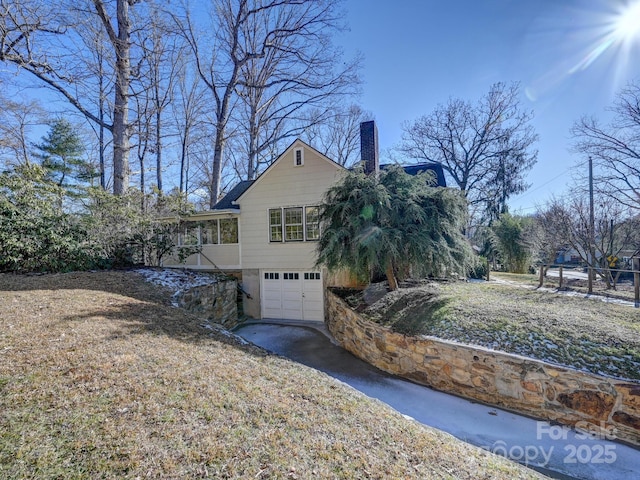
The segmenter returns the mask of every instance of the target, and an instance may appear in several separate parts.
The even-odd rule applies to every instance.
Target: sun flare
[[[562,86],[572,77],[579,77],[589,70],[600,78],[599,88],[612,92],[622,87],[631,74],[637,76],[640,54],[640,0],[590,0],[586,2],[559,2],[552,15],[542,17],[534,24],[536,28],[530,36],[533,41],[531,54],[544,60],[546,66],[536,78],[531,79],[525,89],[525,93],[531,101],[539,101]],[[548,51],[540,51],[540,46],[547,41],[550,46]],[[562,3],[584,3],[581,7],[565,5]]]
[[[618,14],[615,23],[615,34],[619,41],[628,42],[640,39],[640,0],[637,0],[626,5]]]

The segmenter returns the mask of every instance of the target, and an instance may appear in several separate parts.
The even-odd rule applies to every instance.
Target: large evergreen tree
[[[361,172],[350,172],[338,183],[329,189],[321,209],[322,232],[318,247],[318,263],[326,266],[331,270],[346,269],[361,279],[368,281],[375,272],[385,272],[391,290],[397,288],[397,278],[403,278],[409,275],[433,276],[465,274],[471,262],[471,250],[462,233],[466,220],[466,202],[460,193],[449,189],[431,187],[432,179],[426,174],[409,176],[399,166],[380,173],[380,177],[368,176]]]
[[[81,186],[86,184],[99,175],[95,168],[84,158],[85,146],[71,123],[64,119],[59,119],[54,122],[49,131],[42,139],[42,143],[35,145],[38,151],[37,157],[41,159],[42,165],[46,169],[48,179],[56,184],[70,194],[78,194]]]

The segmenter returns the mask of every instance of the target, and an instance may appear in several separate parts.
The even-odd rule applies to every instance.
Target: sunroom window
[[[181,228],[178,239],[179,245],[189,246],[198,245],[237,244],[239,239],[238,230],[238,218],[224,218],[197,222],[185,222]]]
[[[219,223],[220,225],[220,244],[238,244],[238,225],[237,218],[228,218],[226,219],[220,219]]]
[[[180,230],[179,239],[179,245],[198,245],[199,241],[199,230],[197,224],[194,222],[188,222],[183,224]]]
[[[201,239],[203,245],[217,244],[219,243],[218,238],[219,233],[218,230],[218,220],[211,220],[203,222],[201,229]]]

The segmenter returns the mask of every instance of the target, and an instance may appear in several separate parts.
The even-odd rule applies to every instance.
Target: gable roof
[[[297,143],[309,149],[317,154],[323,159],[341,169],[345,168],[299,139],[296,139],[261,175],[255,180],[241,181],[237,184],[219,201],[214,206],[211,210],[217,211],[230,209],[239,210],[239,206],[236,201],[256,183],[260,181],[269,170],[284,157]],[[436,186],[442,187],[446,187],[446,181],[441,163],[420,163],[411,165],[402,165],[402,167],[407,174],[414,175],[425,172],[430,171],[434,173],[437,181]],[[381,170],[387,170],[392,164],[384,164],[379,166]]]
[[[338,163],[323,154],[300,139],[296,139],[290,144],[288,148],[269,165],[266,170],[261,173],[256,180],[252,181],[252,184],[247,187],[235,200],[239,200],[246,192],[250,190],[263,179],[266,175],[276,164],[280,163],[295,146],[298,145],[308,149],[315,153],[322,159],[340,169],[346,169]]]
[[[436,180],[436,186],[443,187],[447,187],[443,169],[441,163],[419,163],[421,164],[407,165],[401,165],[405,172],[410,175],[416,175],[425,172],[433,172],[435,176]],[[380,169],[385,170],[389,168],[392,164],[384,164],[380,165]]]
[[[222,199],[215,204],[212,210],[221,210],[234,209],[238,210],[240,208],[234,203],[256,180],[251,180],[249,181],[241,181],[233,187],[233,189],[226,194]]]

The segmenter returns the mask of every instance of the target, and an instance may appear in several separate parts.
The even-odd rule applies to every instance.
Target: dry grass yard
[[[469,283],[464,282],[428,283],[392,292],[362,312],[373,320],[391,326],[394,330],[405,333],[430,335],[539,359],[583,370],[626,379],[640,380],[640,311],[627,304],[608,303],[592,298],[585,298],[583,292],[571,297],[565,292],[557,293],[549,289],[537,289],[530,284],[521,283],[522,277],[502,274],[499,282]],[[353,306],[359,299],[349,299]]]
[[[409,420],[379,402],[371,400],[321,373],[243,344],[223,333],[202,328],[200,319],[170,306],[170,292],[144,282],[138,275],[127,271],[34,276],[0,275],[0,478],[121,479],[237,478],[262,479],[356,478],[405,479],[514,479],[539,478],[537,474]]]

